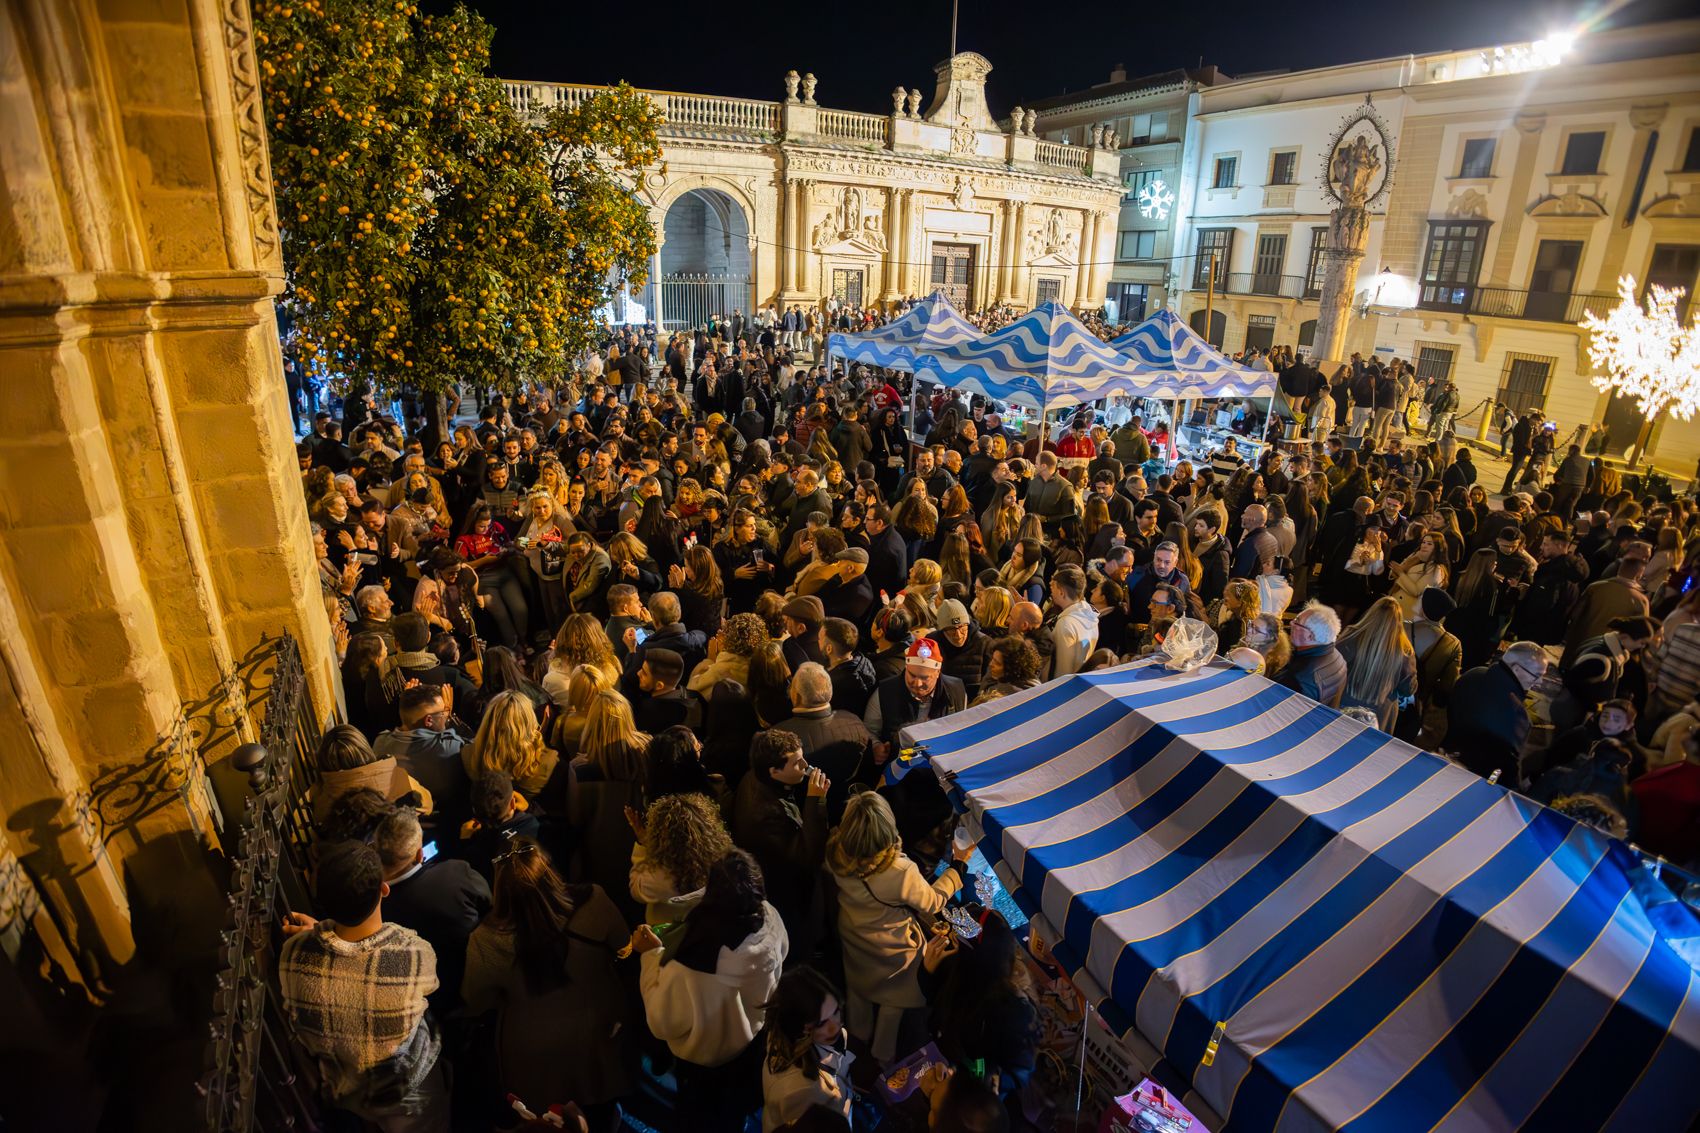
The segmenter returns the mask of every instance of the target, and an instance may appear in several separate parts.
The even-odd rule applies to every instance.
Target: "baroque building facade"
[[[1461,399],[1460,433],[1498,440],[1486,417],[1495,400],[1519,410],[1539,408],[1558,424],[1560,442],[1606,427],[1606,451],[1619,456],[1642,438],[1644,423],[1633,403],[1596,389],[1581,318],[1614,306],[1619,276],[1695,291],[1700,267],[1700,20],[1587,34],[1563,53],[1550,43],[1405,57],[1219,82],[1196,94],[1178,193],[1176,310],[1228,351],[1285,343],[1311,350],[1321,310],[1331,211],[1327,172],[1338,151],[1361,137],[1377,152],[1360,273],[1348,298],[1341,354],[1411,359],[1421,374],[1456,381]],[[1700,422],[1653,422],[1644,450],[1662,468],[1689,479],[1700,456]]]
[[[773,102],[648,92],[663,112],[663,163],[645,175],[638,191],[649,206],[661,247],[649,273],[661,286],[646,288],[641,313],[672,329],[767,306],[816,305],[828,299],[871,307],[942,289],[964,310],[1002,303],[1026,307],[1051,299],[1081,310],[1101,307],[1110,274],[1119,205],[1118,157],[1101,132],[1082,146],[1037,138],[1034,111],[1019,107],[995,121],[984,99],[989,63],[976,53],[960,53],[938,65],[932,99],[923,111],[921,91],[895,88],[889,115],[833,110],[818,104],[816,77],[787,74],[784,99]],[[587,97],[596,87],[506,82],[512,103],[525,114]]]

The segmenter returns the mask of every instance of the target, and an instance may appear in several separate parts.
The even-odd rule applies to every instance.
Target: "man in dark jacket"
[[[1267,510],[1263,505],[1254,503],[1246,506],[1241,515],[1242,535],[1231,561],[1230,577],[1254,579],[1266,573],[1280,551],[1275,536],[1266,530]]]
[[[967,707],[966,689],[960,680],[943,674],[944,656],[938,644],[928,638],[919,638],[907,647],[903,674],[879,682],[862,718],[874,740],[875,761],[883,765],[895,752],[896,740],[901,729],[915,723],[941,718]]]
[[[1469,670],[1456,682],[1448,707],[1448,726],[1439,748],[1469,769],[1486,778],[1499,770],[1509,786],[1521,783],[1520,757],[1531,727],[1525,700],[1526,692],[1545,676],[1548,663],[1541,645],[1526,640],[1509,646],[1496,662]]]
[[[961,681],[969,698],[978,694],[990,640],[973,623],[963,603],[952,598],[940,603],[935,618],[935,637],[944,657],[944,673]]]
[[[1538,424],[1538,419],[1541,415],[1537,412],[1529,412],[1518,417],[1512,429],[1511,440],[1511,464],[1500,494],[1507,495],[1514,491],[1523,468],[1527,463],[1531,454],[1533,433]]]
[[[827,834],[826,798],[831,784],[823,770],[810,768],[798,736],[787,730],[773,729],[756,734],[750,748],[750,768],[741,779],[734,798],[731,831],[734,843],[754,856],[761,868],[768,900],[780,913],[791,935],[791,955],[798,962],[807,962],[814,938],[801,941],[797,938],[815,923],[816,878],[823,861]]]
[[[868,537],[868,565],[866,576],[877,597],[882,593],[888,597],[895,596],[906,584],[909,567],[907,549],[901,536],[891,525],[890,509],[884,504],[877,502],[868,508],[864,520],[864,528]]]
[[[1164,541],[1154,546],[1151,563],[1135,570],[1128,580],[1128,621],[1135,625],[1149,623],[1151,598],[1159,585],[1174,586],[1184,595],[1190,592],[1190,582],[1186,573],[1177,566],[1179,550],[1175,543]]]
[[[1340,626],[1339,617],[1331,608],[1312,601],[1295,616],[1290,627],[1293,651],[1290,661],[1276,677],[1278,683],[1331,707],[1338,707],[1347,679],[1347,665],[1336,647]]]
[[[853,713],[860,719],[879,680],[871,660],[856,650],[862,638],[858,627],[847,619],[829,616],[820,629],[820,647],[832,687],[831,707]]]
[[[1540,560],[1512,620],[1511,631],[1515,637],[1552,645],[1563,642],[1569,614],[1576,606],[1589,579],[1589,571],[1585,561],[1574,549],[1573,537],[1568,530],[1548,529],[1541,538]]]
[[[783,608],[782,614],[786,635],[782,643],[782,652],[793,674],[806,662],[821,663],[823,659],[820,652],[818,631],[826,616],[821,600],[811,594],[791,599]]]
[[[1227,540],[1220,532],[1220,517],[1214,509],[1200,511],[1193,521],[1194,553],[1202,568],[1201,581],[1197,592],[1200,600],[1207,604],[1222,598],[1231,567],[1231,560]]]
[[[696,732],[702,727],[703,705],[700,696],[679,686],[688,670],[679,653],[672,649],[654,646],[652,641],[646,641],[643,656],[638,666],[635,685],[638,695],[630,699],[637,730],[653,736],[672,726],[682,725]]]
[[[859,627],[865,625],[876,605],[873,588],[867,576],[869,556],[866,549],[859,547],[848,547],[836,554],[834,563],[838,574],[829,578],[815,593],[822,603],[826,617],[844,619]]]
[[[448,1011],[458,1004],[468,938],[491,908],[491,888],[467,861],[435,855],[426,861],[423,834],[417,813],[410,808],[399,808],[379,824],[374,839],[389,890],[384,900],[384,918],[413,930],[434,948],[437,958],[438,989],[428,997],[432,1004]]]
[[[828,822],[835,825],[842,816],[852,783],[873,784],[876,778],[872,752],[872,738],[860,717],[847,711],[835,709],[832,704],[832,682],[824,666],[805,662],[793,676],[790,686],[791,714],[784,727],[800,739],[805,760],[825,772],[831,784],[827,797]]]

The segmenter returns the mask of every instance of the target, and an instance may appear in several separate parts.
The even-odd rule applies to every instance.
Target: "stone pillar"
[[[1083,209],[1081,234],[1078,246],[1079,262],[1077,266],[1077,279],[1074,299],[1076,307],[1084,307],[1087,303],[1091,290],[1094,271],[1093,261],[1096,244],[1098,213]]]
[[[1006,199],[1001,204],[1002,234],[997,293],[997,301],[1003,303],[1012,302],[1015,266],[1015,260],[1018,253],[1018,242],[1016,228],[1017,205],[1015,201]]]
[[[791,180],[782,181],[780,217],[777,245],[778,251],[779,285],[782,298],[789,299],[796,296],[797,290],[795,283],[796,259],[790,248],[794,235],[798,205],[796,181]]]
[[[897,234],[897,214],[899,206],[898,189],[889,187],[883,190],[885,206],[882,218],[886,251],[882,264],[883,283],[882,290],[882,300],[887,303],[900,301],[903,294],[901,287],[902,275],[902,258],[899,253]]]
[[[809,209],[814,181],[805,179],[798,179],[793,182],[795,192],[794,229],[792,236],[794,261],[793,288],[799,295],[806,296],[809,292]]]
[[[1526,112],[1515,115],[1513,123],[1517,132],[1517,150],[1512,171],[1504,223],[1494,235],[1495,245],[1494,254],[1485,279],[1479,281],[1482,285],[1499,286],[1524,286],[1522,282],[1512,280],[1511,272],[1515,263],[1520,231],[1526,216],[1527,203],[1532,199],[1531,187],[1536,176],[1541,137],[1546,121],[1546,114],[1541,112]]]
[[[1012,298],[1015,306],[1020,307],[1027,305],[1030,294],[1029,265],[1026,259],[1026,240],[1028,205],[1026,201],[1017,201],[1016,205],[1015,252],[1013,270]]]
[[[894,252],[898,267],[898,290],[905,295],[920,290],[926,290],[925,279],[919,286],[915,285],[915,245],[913,234],[914,189],[907,187],[898,188],[899,218]]]
[[[1334,209],[1331,215],[1327,250],[1323,253],[1326,266],[1320,295],[1317,324],[1312,350],[1318,366],[1329,373],[1342,362],[1345,338],[1351,317],[1351,304],[1356,288],[1356,282],[1367,245],[1369,217],[1363,206],[1343,205]]]
[[[0,359],[8,405],[0,422],[0,618],[0,834],[68,933],[77,973],[92,988],[135,951],[133,923],[146,919],[161,939],[204,940],[223,913],[205,851],[218,840],[204,769],[254,734],[248,708],[263,686],[264,637],[290,631],[300,640],[315,704],[334,706],[334,664],[294,453],[273,305],[283,279],[247,5],[132,6],[109,18],[108,7],[19,0],[0,12],[0,111],[16,128],[0,133],[0,279]],[[107,51],[111,43],[147,44],[147,51]]]
[[[655,323],[658,335],[664,335],[664,307],[661,265],[661,249],[663,242],[658,233],[656,249],[651,258],[649,274],[653,284],[653,294],[654,300],[650,317]]]

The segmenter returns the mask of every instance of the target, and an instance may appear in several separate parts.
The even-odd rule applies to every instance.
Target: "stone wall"
[[[317,704],[332,705],[333,662],[295,463],[273,309],[281,267],[246,0],[126,0],[84,5],[16,0],[0,14],[0,363],[6,407],[0,421],[0,807],[8,849],[24,867],[6,875],[34,885],[69,934],[67,965],[95,991],[113,968],[132,959],[143,913],[168,925],[219,914],[206,855],[219,836],[203,770],[253,735],[249,710],[263,694],[263,638],[288,630],[301,639]]]

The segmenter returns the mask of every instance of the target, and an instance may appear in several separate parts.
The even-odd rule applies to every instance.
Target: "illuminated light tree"
[[[255,0],[255,21],[275,188],[283,226],[287,306],[297,346],[310,364],[347,386],[443,393],[458,381],[505,389],[564,376],[574,355],[594,344],[597,312],[620,279],[641,287],[656,243],[653,227],[632,192],[640,172],[660,159],[657,108],[628,87],[614,88],[549,116],[540,130],[521,120],[488,70],[492,28],[461,5],[442,16],[423,15],[412,0]],[[441,398],[427,397],[426,411],[440,428]]]
[[[1591,380],[1598,389],[1634,398],[1645,419],[1635,446],[1632,466],[1639,461],[1656,420],[1667,411],[1686,422],[1700,409],[1700,334],[1680,322],[1677,307],[1685,289],[1650,286],[1644,304],[1636,298],[1636,280],[1631,275],[1619,278],[1620,303],[1603,317],[1588,311],[1579,326],[1589,333],[1589,356],[1599,374]]]

